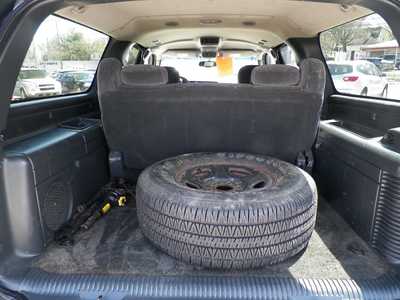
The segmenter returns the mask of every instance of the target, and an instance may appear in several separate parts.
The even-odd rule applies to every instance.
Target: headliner
[[[370,10],[356,5],[341,5],[334,3],[294,0],[253,0],[249,1],[229,0],[133,0],[129,1],[85,5],[76,4],[56,12],[57,14],[105,33],[118,40],[137,42],[146,47],[157,47],[164,44],[180,41],[182,48],[197,42],[200,36],[218,36],[229,43],[247,43],[259,44],[266,48],[276,46],[289,38],[298,37],[314,37],[320,32],[352,20],[373,13]]]

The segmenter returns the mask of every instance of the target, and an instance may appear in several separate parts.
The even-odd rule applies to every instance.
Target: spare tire
[[[281,262],[299,253],[306,247],[314,229],[317,205],[317,192],[315,183],[309,175],[294,165],[269,157],[239,153],[196,153],[178,156],[158,162],[144,170],[138,179],[136,195],[139,220],[143,234],[159,248],[174,257],[190,263],[213,268],[236,269],[255,267]]]

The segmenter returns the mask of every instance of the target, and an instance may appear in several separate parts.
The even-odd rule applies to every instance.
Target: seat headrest
[[[246,65],[239,70],[238,75],[238,83],[249,84],[251,81],[251,74],[254,68],[255,68],[259,65]]]
[[[180,75],[178,71],[175,68],[168,66],[163,67],[167,70],[168,74],[168,83],[176,83],[180,82]]]
[[[149,65],[130,65],[122,68],[121,73],[121,79],[122,83],[130,86],[134,86],[138,85],[143,86],[147,86],[167,84],[169,81],[168,70],[164,67]]]
[[[278,64],[271,65],[265,65],[259,66],[253,69],[251,73],[251,83],[255,85],[272,86],[297,86],[300,82],[300,71],[296,67],[288,65]]]

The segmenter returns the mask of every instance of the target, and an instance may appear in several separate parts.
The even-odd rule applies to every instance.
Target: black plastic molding
[[[85,275],[59,275],[46,273],[38,270],[33,270],[25,276],[23,280],[17,280],[18,284],[14,285],[9,281],[10,288],[24,295],[29,299],[116,299],[231,299],[260,299],[277,300],[336,299],[389,300],[400,299],[400,281],[397,277],[386,276],[373,280],[358,281],[352,280],[315,279],[274,278],[249,276],[245,277],[232,276],[208,277],[186,276],[152,277]]]

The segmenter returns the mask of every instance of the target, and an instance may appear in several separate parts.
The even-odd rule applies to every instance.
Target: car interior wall
[[[327,95],[323,119],[332,121],[322,121],[316,147],[315,168],[314,173],[321,193],[345,219],[360,236],[392,263],[398,265],[399,261],[396,233],[398,230],[397,215],[392,215],[397,209],[398,190],[400,158],[398,154],[400,148],[381,142],[382,137],[387,135],[389,129],[400,126],[398,105],[397,101],[384,99],[343,96],[339,95],[332,84],[332,80],[328,78],[327,87],[331,86],[333,90]],[[398,8],[392,6],[389,2],[384,5],[379,5],[373,1],[363,1],[362,3],[381,15],[390,26],[395,36],[399,39],[399,19],[393,16],[399,13]]]
[[[51,12],[60,7],[59,5],[54,5],[50,6],[47,4],[47,9],[33,9],[29,15],[33,18],[27,19],[21,21],[21,17],[16,21],[6,24],[4,22],[3,26],[8,26],[9,30],[8,34],[14,36],[9,43],[0,50],[3,55],[0,70],[0,77],[2,80],[2,88],[0,91],[0,99],[2,99],[0,106],[0,132],[6,128],[12,91],[18,74],[19,69],[22,64],[25,53],[28,49],[34,33],[41,22]],[[3,229],[0,233],[0,239],[2,246],[0,250],[0,258],[3,264],[9,257],[16,255],[13,243],[5,242],[12,240],[15,229],[11,228],[11,222],[10,217],[7,213],[8,210],[6,201],[1,201],[0,206],[0,221]],[[0,179],[1,198],[6,199],[5,186],[5,179],[2,171]],[[5,143],[0,143],[0,158],[3,162],[4,157],[3,144]],[[11,31],[13,27],[20,29],[15,31]],[[9,52],[10,47],[15,50]],[[20,22],[19,27],[15,24]]]
[[[42,130],[68,118],[72,115],[81,115],[98,113],[98,109],[96,106],[97,99],[93,90],[93,94],[90,97],[86,98],[84,102],[75,107],[76,111],[65,110],[65,113],[58,115],[58,118],[50,117],[49,112],[54,109],[53,104],[49,110],[43,110],[44,104],[37,108],[42,114],[41,116],[37,115],[30,120],[23,120],[27,123],[20,123],[20,116],[29,110],[28,105],[18,105],[12,108],[8,118],[7,129],[5,132],[6,136],[15,137],[22,133],[27,134],[31,133],[33,125],[38,130]],[[21,65],[23,55],[30,43],[35,27],[28,28],[27,26],[31,24],[37,24],[51,12],[61,7],[59,5],[47,4],[40,9],[33,9],[31,13],[31,19],[21,26],[21,29],[15,33],[16,37],[13,47],[18,50],[17,55],[3,60],[7,65],[0,65],[0,78],[4,84],[4,88],[0,92],[0,98],[5,99],[9,99],[7,92],[14,81],[12,79],[17,76],[17,66]],[[316,39],[291,39],[287,42],[294,50],[297,54],[299,58],[313,57],[322,59],[322,55],[320,50],[317,46]],[[343,111],[340,107],[343,104],[342,99],[337,99],[328,97],[334,92],[333,84],[330,78],[327,81],[326,95],[327,99],[325,103],[327,114],[327,118],[337,118],[342,119],[351,116],[347,114],[341,115]],[[396,32],[400,27],[400,20],[390,16],[398,16],[398,11],[391,11],[392,8],[389,1],[384,5],[378,6],[372,1],[362,1],[361,3],[381,13],[381,15],[390,17],[389,22],[396,36],[400,37],[400,32]],[[391,105],[389,105],[387,110],[382,111],[381,123],[375,122],[373,126],[379,126],[379,130],[383,133],[388,129],[399,125],[395,119],[396,115],[390,109]],[[121,58],[124,51],[130,43],[126,42],[119,42],[112,39],[104,55],[104,56]],[[8,109],[8,102],[6,106],[4,100],[0,106],[0,124],[5,125],[5,121]],[[0,232],[0,240],[12,239],[12,235],[7,229]],[[368,121],[361,118],[364,116],[356,113],[351,115],[352,120],[364,124]],[[10,228],[9,224],[6,223],[8,219],[6,215],[2,216],[0,211],[0,218],[4,223],[1,228]],[[316,172],[325,172],[329,172],[329,169],[318,168]],[[9,209],[2,206],[0,210],[4,213]],[[38,123],[38,117],[41,121],[46,120],[44,123]],[[379,105],[375,108],[379,112],[381,106]],[[101,144],[101,148],[105,147],[104,140]],[[12,249],[2,249],[3,253]],[[392,117],[386,118],[390,111]],[[77,99],[70,99],[71,103]],[[68,104],[67,98],[64,103]],[[135,173],[132,178],[136,177]],[[4,192],[2,196],[6,196]]]
[[[46,99],[14,104],[9,110],[11,97],[9,93],[15,83],[15,79],[37,28],[48,15],[61,8],[65,3],[53,1],[46,1],[39,4],[33,1],[26,5],[23,13],[18,14],[22,7],[14,13],[18,16],[10,23],[4,22],[3,25],[9,29],[10,41],[1,51],[3,55],[2,59],[0,75],[3,81],[0,93],[1,101],[0,125],[2,133],[1,154],[1,159],[3,166],[1,174],[1,198],[6,201],[1,201],[0,217],[2,228],[0,235],[0,258],[1,262],[12,261],[13,257],[27,257],[37,254],[46,243],[43,230],[43,222],[36,231],[37,224],[29,223],[36,216],[35,209],[28,211],[30,206],[23,206],[21,200],[27,196],[45,199],[52,189],[56,192],[57,187],[66,187],[63,203],[70,201],[91,197],[108,181],[107,158],[107,149],[100,126],[94,126],[88,131],[57,128],[59,123],[75,117],[98,118],[99,114],[98,104],[95,89],[85,95],[67,96],[56,99]],[[36,150],[44,148],[41,154],[34,159],[35,167],[44,166],[49,163],[46,159],[51,159],[54,168],[59,161],[60,170],[55,170],[42,186],[46,189],[41,192],[39,186],[32,186],[38,189],[36,194],[33,189],[30,194],[23,186],[15,185],[15,181],[22,182],[33,182],[28,177],[33,175],[30,163],[24,162],[17,167],[9,164],[11,157],[34,154]],[[28,139],[37,141],[24,150],[23,142]],[[92,177],[91,181],[83,185],[76,181]],[[22,241],[25,234],[31,236],[24,242]],[[41,199],[31,199],[33,204]],[[53,145],[53,148],[45,146],[43,145]],[[43,215],[35,221],[42,220]],[[10,47],[15,50],[9,52]],[[20,219],[21,214],[26,217]],[[19,21],[18,27],[14,24]],[[21,180],[26,177],[27,181]]]
[[[389,100],[367,99],[342,96],[332,96],[337,94],[331,75],[326,77],[325,100],[321,116],[322,120],[338,120],[344,131],[336,130],[335,125],[331,128],[329,124],[322,124],[316,144],[315,153],[315,160],[316,166],[313,173],[316,179],[320,192],[332,206],[365,241],[379,252],[389,261],[395,265],[399,265],[399,257],[397,253],[396,239],[393,234],[397,231],[399,224],[388,220],[399,218],[387,212],[395,210],[396,204],[392,204],[398,196],[398,189],[400,160],[397,154],[399,148],[392,148],[394,152],[378,155],[380,138],[386,134],[390,128],[400,127],[400,122],[398,116],[398,103]],[[325,62],[319,43],[319,37],[312,39],[290,39],[286,42],[296,54],[299,60],[305,57],[316,57]],[[398,18],[393,19],[389,7],[376,9],[387,21],[393,30],[394,35],[398,37]],[[372,147],[368,147],[368,138],[376,139],[376,145],[371,139]],[[376,8],[375,3],[364,1],[371,8]],[[349,140],[344,136],[350,132]],[[361,134],[361,139],[357,139]]]

